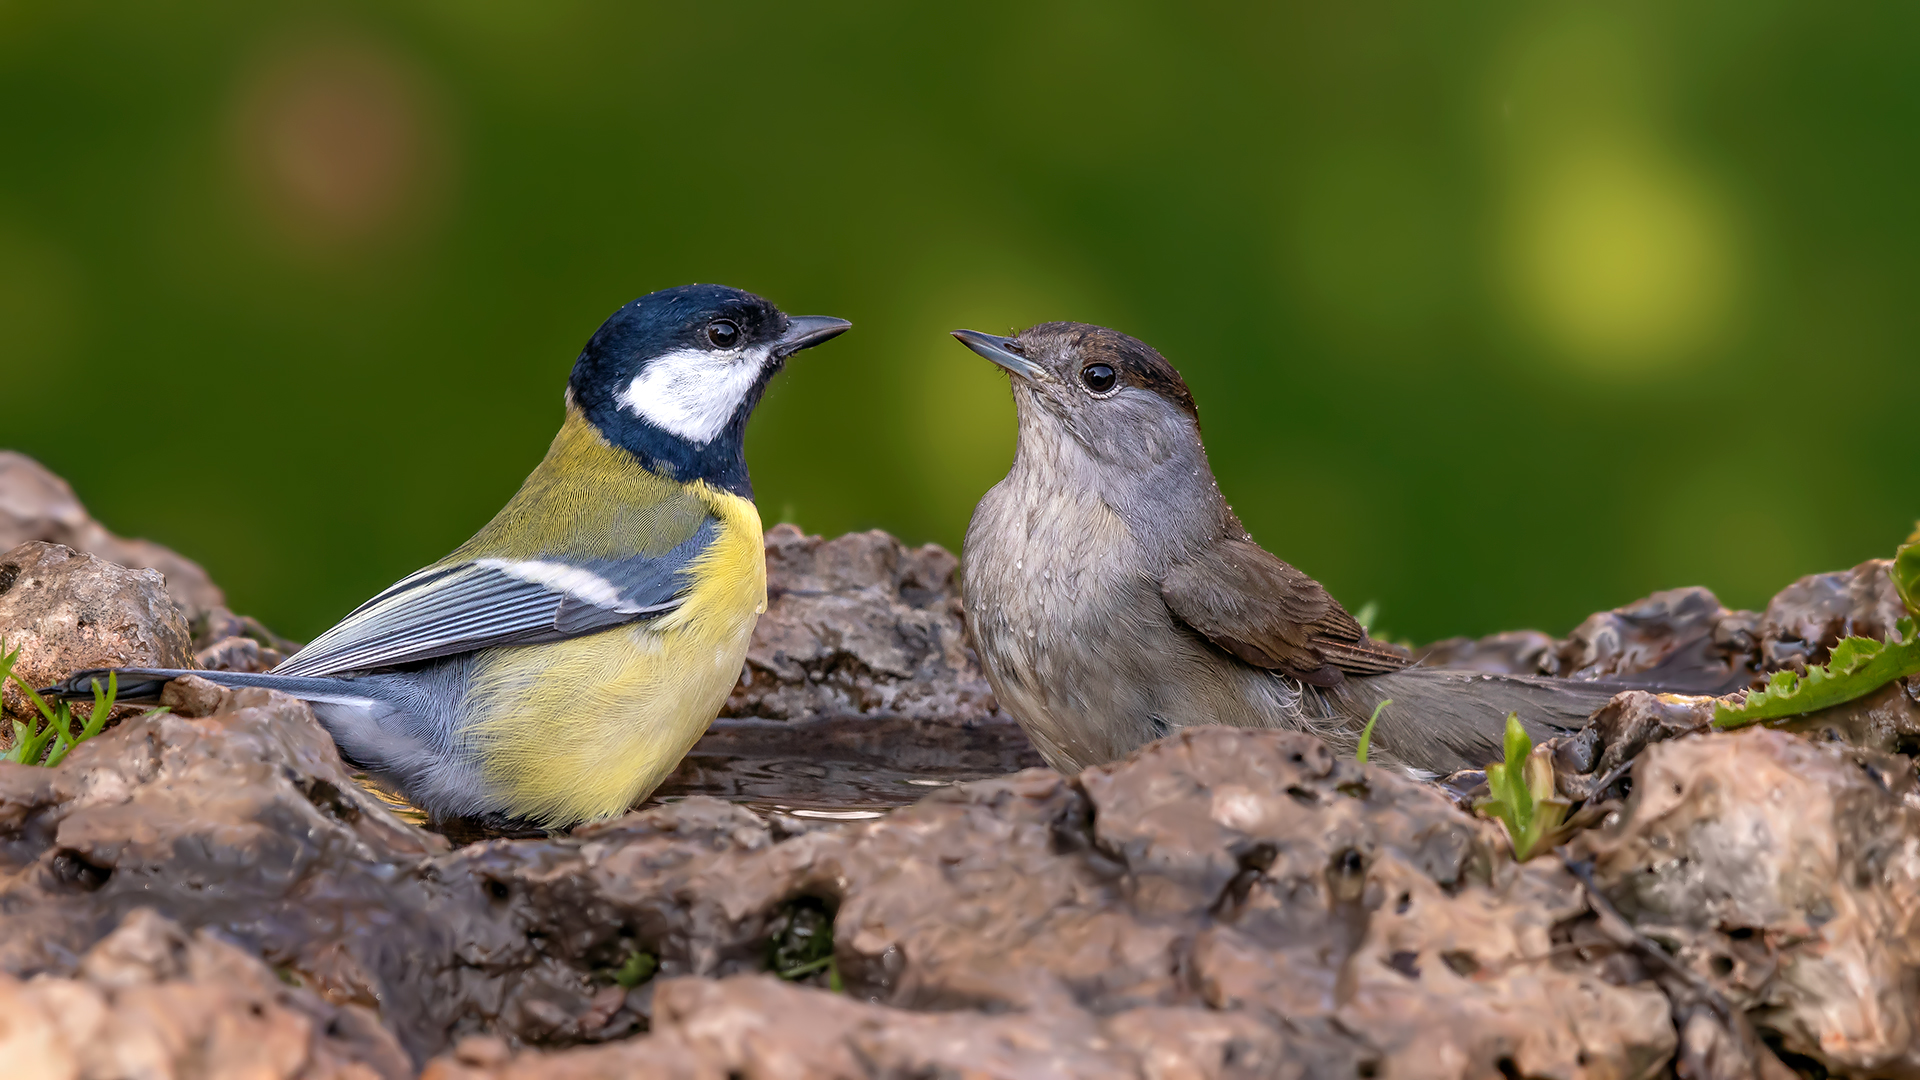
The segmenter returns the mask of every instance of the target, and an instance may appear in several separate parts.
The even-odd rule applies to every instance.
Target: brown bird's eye
[[[720,319],[711,322],[707,329],[707,336],[714,346],[721,349],[730,349],[738,343],[740,335],[737,325],[730,320]]]
[[[1107,392],[1115,386],[1117,379],[1116,373],[1109,365],[1102,363],[1094,363],[1083,368],[1081,374],[1082,383],[1091,391],[1097,394]]]

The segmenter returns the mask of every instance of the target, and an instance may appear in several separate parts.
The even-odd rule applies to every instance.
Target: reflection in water
[[[854,715],[792,722],[745,719],[718,719],[680,765],[640,809],[702,795],[739,803],[759,812],[824,821],[864,820],[880,817],[888,810],[915,802],[939,788],[1045,765],[1017,725],[1006,719],[970,724],[927,722],[888,716]],[[359,774],[354,779],[404,821],[424,827],[429,824],[425,812]],[[434,823],[434,828],[459,844],[499,836],[539,835],[534,832],[503,832],[473,821]]]
[[[885,716],[850,716],[807,721],[719,720],[649,801],[654,803],[701,794],[808,817],[895,807],[916,802],[934,788],[1045,765],[1016,724],[1008,720],[973,725],[921,722]]]

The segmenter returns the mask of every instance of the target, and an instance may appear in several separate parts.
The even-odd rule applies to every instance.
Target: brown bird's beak
[[[995,336],[965,329],[952,331],[952,335],[968,348],[1020,378],[1033,380],[1040,370],[1024,356],[1024,347],[1015,338]]]
[[[788,330],[776,341],[772,352],[775,357],[783,359],[798,351],[823,343],[851,328],[852,324],[846,320],[831,317],[815,316],[788,317]]]

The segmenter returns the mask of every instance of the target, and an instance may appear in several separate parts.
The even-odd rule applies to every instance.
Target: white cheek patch
[[[771,346],[761,346],[731,357],[695,349],[677,350],[655,358],[614,398],[618,405],[663,430],[696,444],[707,444],[720,433],[761,374]]]

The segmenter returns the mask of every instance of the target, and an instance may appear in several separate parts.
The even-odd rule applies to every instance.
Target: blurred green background
[[[827,533],[875,527],[957,548],[973,503],[1009,462],[1014,428],[1004,379],[944,335],[958,325],[1000,331],[1055,317],[1106,323],[1145,338],[1187,374],[1222,486],[1258,540],[1413,639],[1530,626],[1561,633],[1586,614],[1668,586],[1707,584],[1731,604],[1755,606],[1796,576],[1890,553],[1920,512],[1915,348],[1920,347],[1920,6],[1787,3],[1188,4],[724,5],[444,0],[354,3],[0,1],[0,441],[41,458],[114,530],[158,539],[203,562],[240,609],[296,636],[312,635],[383,585],[453,548],[505,501],[552,437],[571,360],[604,315],[637,294],[695,280],[761,291],[790,312],[846,316],[857,329],[780,376],[750,430],[749,454],[763,516]]]

